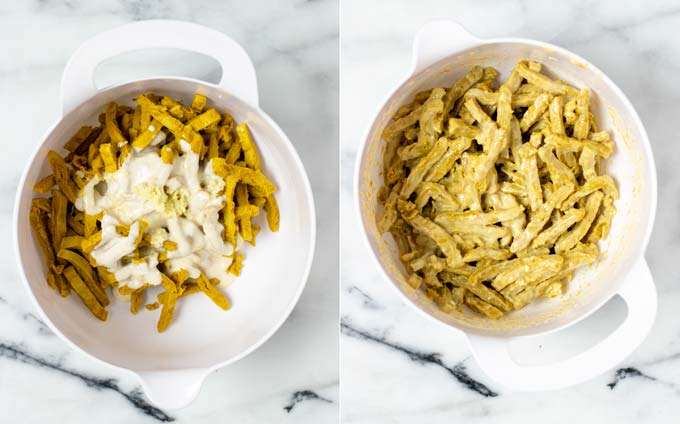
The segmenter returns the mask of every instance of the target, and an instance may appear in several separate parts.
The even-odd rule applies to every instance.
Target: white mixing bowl
[[[356,204],[369,248],[386,278],[406,302],[433,319],[466,334],[471,348],[481,368],[494,380],[506,387],[526,391],[555,389],[583,382],[612,368],[630,354],[643,340],[652,326],[656,312],[656,290],[643,255],[653,226],[657,196],[655,166],[647,134],[635,110],[620,89],[602,72],[582,58],[562,48],[538,41],[508,38],[483,40],[473,36],[455,22],[439,20],[427,24],[417,35],[414,44],[412,70],[388,97],[380,108],[367,132],[356,163],[355,188]],[[496,321],[468,312],[442,313],[422,292],[413,290],[406,282],[407,274],[399,259],[399,253],[390,235],[382,236],[376,226],[376,218],[383,212],[376,199],[377,190],[382,186],[382,160],[385,144],[381,139],[381,132],[397,109],[412,99],[414,94],[428,88],[450,85],[469,71],[473,65],[492,66],[499,70],[501,80],[507,77],[517,61],[526,59],[542,62],[550,76],[559,78],[579,87],[589,87],[593,93],[593,112],[600,127],[611,132],[616,143],[616,152],[607,160],[607,171],[616,181],[622,196],[615,203],[618,210],[608,239],[601,243],[602,258],[592,267],[577,272],[566,294],[559,298],[537,301]],[[556,363],[535,366],[518,364],[510,355],[508,345],[513,338],[546,334],[572,325],[588,316],[617,294],[627,303],[628,313],[623,323],[603,340],[587,351]]]
[[[172,21],[144,21],[123,26],[101,34],[85,42],[75,53],[65,68],[62,84],[63,116],[50,128],[27,164],[18,188],[15,210],[15,243],[22,276],[38,310],[54,332],[76,349],[101,362],[137,374],[150,401],[162,408],[172,409],[185,406],[196,396],[205,377],[212,371],[242,358],[266,341],[283,323],[301,295],[311,267],[315,242],[315,213],[310,185],[302,164],[293,146],[281,129],[258,106],[257,85],[253,65],[244,50],[234,41],[222,33],[191,23]],[[227,313],[216,307],[207,296],[191,296],[179,301],[174,321],[165,333],[156,334],[157,312],[142,311],[133,317],[127,303],[112,301],[107,323],[94,319],[75,294],[63,299],[45,284],[46,269],[28,220],[34,182],[50,173],[46,158],[50,148],[62,152],[65,141],[83,125],[95,123],[98,115],[112,101],[129,105],[135,96],[145,92],[153,92],[190,102],[195,92],[206,95],[211,102],[208,106],[229,112],[237,122],[247,122],[263,159],[263,171],[279,188],[276,194],[281,214],[280,231],[272,234],[263,226],[255,248],[244,246],[246,259],[243,273],[226,291],[233,305]],[[174,48],[201,53],[214,58],[222,67],[222,80],[216,85],[188,78],[163,77],[129,82],[100,89],[96,88],[93,81],[94,70],[99,63],[122,53],[146,48]]]

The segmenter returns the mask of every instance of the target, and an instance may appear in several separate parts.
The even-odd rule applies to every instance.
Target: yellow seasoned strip
[[[578,243],[573,249],[565,253],[564,252],[565,263],[562,270],[562,274],[566,276],[566,275],[583,266],[588,265],[596,261],[599,253],[597,245],[593,244],[586,244]]]
[[[252,208],[248,201],[248,192],[247,187],[243,184],[237,184],[236,191],[236,216],[239,221],[239,227],[241,236],[245,242],[246,241],[253,243],[254,239],[251,221],[253,214]],[[256,207],[254,211],[258,211]]]
[[[207,155],[208,159],[212,159],[219,156],[220,154],[219,142],[219,138],[218,133],[212,133],[209,137],[208,146],[208,150]]]
[[[245,162],[249,168],[256,170],[260,170],[260,159],[256,147],[252,140],[248,126],[244,123],[243,123],[236,126],[236,130],[239,142],[243,150]]]
[[[579,157],[578,163],[581,168],[583,175],[583,177],[587,180],[597,177],[597,169],[598,157],[596,153],[593,149],[588,146],[585,146],[581,153]]]
[[[272,232],[277,232],[279,228],[280,214],[278,205],[276,200],[272,193],[266,197],[266,201],[263,206],[264,210],[265,210],[267,222],[269,227]]]
[[[92,313],[95,316],[102,321],[106,321],[108,314],[105,308],[99,303],[97,299],[72,266],[68,265],[64,270],[64,275],[73,289]]]
[[[179,293],[175,284],[172,280],[162,273],[161,275],[162,279],[162,283],[161,283],[165,290],[165,292],[161,302],[162,306],[160,317],[157,326],[157,331],[160,333],[164,332],[167,328],[172,320],[177,300],[179,296]]]
[[[102,232],[101,230],[94,233],[90,236],[84,239],[82,243],[82,248],[83,252],[90,254],[97,244],[101,241],[102,236]]]
[[[451,236],[441,227],[428,219],[418,214],[414,204],[402,200],[398,200],[397,207],[400,214],[406,221],[416,229],[429,237],[437,243],[446,257],[448,266],[454,268],[462,264],[462,256]]]
[[[243,265],[244,255],[240,253],[237,253],[234,257],[233,261],[230,265],[226,272],[228,272],[236,276],[240,276]]]
[[[468,277],[460,276],[448,271],[444,271],[440,275],[443,281],[449,282],[455,285],[466,289],[477,296],[481,299],[502,311],[506,312],[511,309],[511,305],[499,294],[485,286],[482,282],[484,280],[479,280],[475,277],[473,278],[476,274],[474,273]]]
[[[70,152],[76,152],[81,145],[88,137],[92,133],[93,127],[89,126],[82,126],[76,133],[69,141],[64,144],[64,148]]]
[[[118,167],[118,162],[115,153],[113,145],[110,143],[105,143],[100,146],[99,150],[104,164],[104,168],[107,173],[113,173],[117,171]]]
[[[452,118],[448,120],[448,125],[446,129],[446,132],[448,136],[455,139],[455,138],[463,137],[461,138],[478,139],[480,133],[480,129],[476,127],[469,124],[463,120],[458,118]]]
[[[543,93],[537,97],[534,103],[530,106],[522,117],[520,124],[521,131],[524,132],[528,131],[531,126],[534,125],[547,109],[549,105],[550,101],[550,97],[547,93]]]
[[[449,233],[456,233],[460,235],[470,235],[478,237],[484,244],[494,244],[497,240],[511,235],[510,231],[506,228],[493,225],[483,225],[455,222],[457,221],[450,222],[448,221],[440,215],[435,216],[435,223],[445,229]]]
[[[600,240],[604,239],[608,236],[611,225],[611,222],[617,210],[613,203],[614,199],[609,196],[605,196],[602,204],[601,211],[597,216],[591,227],[586,239],[588,243],[595,243]]]
[[[418,185],[422,182],[426,174],[442,157],[449,147],[448,141],[444,136],[437,141],[429,152],[419,160],[416,166],[411,170],[400,191],[400,196],[407,199],[415,190]]]
[[[198,131],[202,130],[210,126],[219,123],[222,117],[219,112],[215,109],[211,108],[201,114],[196,116],[189,121],[187,125],[194,129],[192,130]]]
[[[57,250],[68,249],[73,249],[82,250],[82,246],[84,239],[82,236],[69,236],[62,238],[61,242]]]
[[[184,124],[167,112],[165,107],[155,104],[144,95],[140,95],[134,100],[140,105],[144,111],[145,110],[155,119],[160,122],[163,126],[167,128],[178,137],[182,136],[184,129]]]
[[[199,113],[203,110],[207,102],[207,98],[204,96],[197,93],[198,94],[195,94],[191,104],[191,108],[194,112]]]
[[[97,225],[99,220],[103,219],[103,212],[98,215],[92,215],[84,214],[84,237],[87,238],[91,237],[97,230]]]
[[[422,107],[418,107],[410,112],[408,115],[399,118],[393,121],[383,129],[382,138],[387,141],[390,142],[399,135],[403,133],[406,129],[413,126],[417,123],[422,112]]]
[[[242,149],[241,144],[237,141],[231,144],[225,157],[224,160],[227,164],[235,164],[238,160],[241,155]]]
[[[207,151],[204,142],[203,138],[198,132],[192,131],[187,130],[187,134],[185,134],[185,139],[189,140],[191,149],[193,152],[199,155],[199,159],[203,159],[204,156]]]
[[[613,144],[611,141],[601,142],[596,142],[589,140],[579,140],[575,138],[560,135],[549,132],[547,133],[545,138],[545,142],[556,147],[564,149],[571,152],[580,152],[586,147],[590,148],[603,158],[607,158],[613,153]]]
[[[530,256],[519,259],[517,259],[513,266],[508,269],[505,269],[496,275],[491,284],[493,288],[501,292],[511,284],[518,286],[526,286],[533,283],[539,282],[556,275],[561,270],[564,263],[564,258],[560,255],[541,255],[539,256]]]
[[[134,111],[133,114],[130,131],[131,139],[134,139],[138,135],[141,130],[141,107],[137,106]]]
[[[543,201],[543,195],[538,171],[537,156],[537,149],[529,143],[526,143],[521,146],[518,151],[518,155],[520,159],[520,170],[524,178],[524,182],[528,198],[530,203],[530,207],[532,211],[536,211],[540,206]]]
[[[499,319],[504,314],[501,310],[486,302],[481,299],[468,291],[465,293],[464,298],[465,303],[468,307],[477,312],[482,314],[491,319]]]
[[[436,289],[428,288],[426,290],[426,295],[436,303],[443,312],[449,313],[455,309],[455,305],[452,298],[450,291],[445,287],[439,287],[439,285]]]
[[[56,189],[52,191],[50,226],[54,251],[58,251],[62,241],[66,234],[67,230],[67,209],[68,201],[64,195],[60,190]]]
[[[513,116],[512,105],[512,93],[508,87],[501,87],[499,90],[496,119],[499,127],[506,132],[506,136],[510,136],[510,127]]]
[[[509,259],[513,254],[507,249],[501,249],[486,247],[478,247],[469,251],[462,257],[465,262],[476,262],[483,259],[491,259],[500,261]]]
[[[225,193],[226,201],[223,210],[223,218],[224,232],[226,241],[233,245],[236,243],[236,221],[234,197],[238,179],[235,175],[227,175],[225,178]]]
[[[53,175],[48,175],[33,185],[33,191],[38,193],[43,194],[49,193],[56,183],[55,179]]]
[[[438,117],[443,113],[444,107],[443,99],[445,92],[442,88],[433,90],[430,96],[422,107],[422,111],[418,120],[419,126],[418,138],[416,142],[407,146],[402,147],[399,151],[399,157],[403,160],[408,160],[417,158],[424,155],[431,150],[437,139],[436,133],[441,132],[442,122]]]
[[[138,289],[132,291],[130,298],[130,313],[135,314],[141,309],[143,302],[143,293],[147,286],[148,285],[144,285],[144,286]]]
[[[430,199],[433,199],[433,204],[437,212],[455,212],[459,210],[460,206],[458,203],[442,184],[428,182],[424,182],[419,185],[416,191],[417,195],[415,203],[419,210],[422,210]],[[394,199],[388,197],[386,204],[386,211],[388,207],[388,203],[394,202],[389,206],[393,207],[398,197],[395,192]],[[390,196],[394,195],[390,192]],[[396,220],[396,212],[394,217]]]
[[[555,251],[559,253],[563,253],[573,248],[579,241],[585,237],[593,222],[600,207],[604,195],[600,191],[596,191],[589,196],[586,202],[585,209],[585,215],[575,226],[572,230],[563,234],[558,240],[555,245]]]
[[[443,112],[448,113],[454,105],[454,102],[464,95],[468,90],[484,76],[484,70],[478,66],[474,66],[464,77],[454,83],[446,93],[443,98]]]
[[[494,92],[487,91],[477,88],[472,88],[466,92],[465,95],[471,97],[475,98],[479,103],[486,106],[497,105],[499,98],[499,94]]]
[[[497,126],[480,106],[477,101],[473,98],[468,98],[464,103],[466,110],[470,113],[472,117],[480,126],[483,130],[486,129],[490,126],[495,129]]]
[[[55,260],[55,255],[50,240],[47,222],[47,215],[40,210],[36,205],[32,205],[29,215],[30,223],[37,241],[38,245],[42,252],[48,268],[54,264]]]
[[[456,161],[461,157],[462,153],[470,147],[472,142],[472,138],[461,137],[449,142],[448,143],[448,148],[438,161],[430,168],[423,181],[432,182],[441,180],[453,167]]]
[[[67,165],[63,158],[53,150],[48,152],[48,162],[54,176],[56,183],[67,198],[71,203],[75,203],[79,191],[75,183],[72,179]]]
[[[398,213],[396,208],[397,202],[400,197],[399,192],[403,182],[399,182],[393,186],[385,202],[383,213],[377,224],[379,231],[382,233],[388,232],[396,222],[398,217]]]
[[[529,82],[546,91],[551,94],[558,95],[563,95],[575,91],[567,85],[554,81],[543,75],[535,71],[529,69],[526,64],[519,62],[515,68],[520,76],[524,78]]]
[[[259,171],[235,165],[230,165],[222,158],[214,158],[212,161],[213,170],[216,175],[224,177],[231,175],[237,176],[238,180],[252,187],[254,195],[262,197],[268,196],[276,191],[276,187]]]
[[[70,289],[69,285],[65,279],[63,273],[63,269],[61,274],[50,271],[48,272],[47,279],[48,285],[54,289],[63,297],[67,297],[70,293]]]
[[[397,110],[393,116],[393,120],[397,120],[409,114],[414,110],[421,106],[430,96],[432,90],[428,89],[416,93],[411,103],[402,106]]]
[[[524,231],[517,237],[512,242],[510,249],[513,253],[526,249],[532,241],[546,224],[553,210],[567,198],[574,188],[572,184],[566,183],[558,188],[551,194],[546,202],[542,204],[537,211],[533,214]]]
[[[521,83],[522,85],[523,77],[519,72],[517,67],[521,64],[526,64],[526,61],[521,61],[516,64],[513,70],[508,78],[500,87],[505,87],[509,89],[512,94],[519,90]]]
[[[576,178],[569,167],[555,157],[554,152],[554,147],[551,145],[545,145],[538,150],[538,154],[541,160],[547,165],[552,181],[554,185],[563,185],[568,184],[575,187],[577,184]]]
[[[618,190],[612,178],[607,175],[603,175],[590,178],[587,181],[565,200],[561,207],[563,211],[570,209],[579,200],[596,191],[600,190],[609,197],[615,200],[619,198]]]
[[[108,306],[109,302],[108,297],[97,280],[93,269],[85,258],[70,250],[60,250],[57,254],[58,257],[67,261],[76,269],[87,285],[89,289],[94,295],[100,304],[104,306]]]
[[[169,114],[178,119],[189,119],[193,116],[193,111],[184,107],[181,103],[167,96],[163,96],[160,100],[160,105],[166,108]]]
[[[121,168],[132,148],[131,148],[130,144],[126,143],[124,144],[118,149],[117,166],[117,168]]]
[[[74,232],[78,235],[84,235],[84,231],[83,216],[82,212],[78,212],[73,216],[68,216],[67,219],[68,228]],[[68,234],[68,229],[67,232]]]
[[[563,112],[564,106],[564,96],[557,96],[553,98],[550,104],[549,109],[550,128],[553,133],[560,135],[566,135],[565,129]]]
[[[510,141],[507,133],[502,129],[493,128],[489,130],[488,145],[485,145],[484,150],[484,154],[480,157],[480,161],[476,165],[474,171],[474,182],[477,189],[485,189],[486,187],[484,183],[487,179],[491,170],[501,153],[508,148],[509,142]]]
[[[132,146],[140,150],[144,148],[149,145],[156,136],[162,129],[162,125],[159,121],[154,119],[149,125],[140,129],[139,133],[132,143]]]
[[[590,128],[590,90],[580,90],[576,98],[576,107],[575,111],[578,117],[574,124],[573,137],[577,139],[583,140],[587,138]]]
[[[42,197],[44,198],[33,198],[32,201],[32,207],[36,207],[40,212],[50,213],[51,211],[51,200],[50,198],[46,198]]]
[[[105,120],[105,127],[108,134],[112,142],[118,144],[126,141],[116,121],[116,117],[118,108],[116,103],[111,102],[108,107],[106,111]]]
[[[100,266],[96,268],[98,276],[101,282],[104,287],[109,286],[115,286],[118,284],[113,273],[109,272],[105,267]]]
[[[177,155],[177,151],[172,147],[174,146],[168,145],[167,144],[161,148],[161,153],[160,153],[162,161],[167,164],[173,163],[174,159]]]
[[[441,225],[452,226],[461,225],[459,226],[472,225],[491,225],[500,222],[511,220],[524,213],[524,207],[520,205],[515,207],[503,210],[496,210],[488,212],[467,211],[461,212],[443,212],[437,215],[435,219]]]
[[[202,272],[197,280],[197,284],[200,290],[204,292],[217,306],[224,310],[228,310],[230,306],[228,299],[217,289],[210,283],[205,275]]]
[[[169,251],[175,251],[177,248],[177,243],[170,240],[164,240],[162,244],[163,248],[164,248]]]
[[[531,248],[535,249],[545,245],[553,245],[561,235],[567,231],[572,225],[580,221],[586,215],[585,211],[578,209],[570,209],[553,223],[550,227],[544,230],[532,241]]]

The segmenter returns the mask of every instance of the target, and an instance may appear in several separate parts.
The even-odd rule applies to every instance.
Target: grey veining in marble
[[[0,1],[0,117],[4,140],[0,161],[0,238],[5,241],[1,246],[0,329],[0,421],[30,423],[57,422],[79,423],[226,422],[290,422],[301,423],[338,422],[338,266],[337,149],[338,127],[338,9],[336,1],[256,1],[38,0],[34,1]],[[241,361],[209,376],[195,402],[180,411],[162,411],[147,403],[136,380],[99,365],[73,351],[40,321],[20,282],[13,253],[11,215],[17,181],[30,152],[59,114],[59,83],[65,62],[80,43],[99,32],[133,20],[164,18],[193,21],[223,31],[243,45],[255,64],[259,85],[261,107],[282,127],[298,150],[312,182],[318,217],[318,236],[316,256],[310,279],[297,307],[276,335],[258,350]],[[212,61],[184,55],[174,62],[145,63],[139,56],[128,58],[134,66],[119,61],[101,70],[96,81],[108,83],[160,72],[216,79]]]

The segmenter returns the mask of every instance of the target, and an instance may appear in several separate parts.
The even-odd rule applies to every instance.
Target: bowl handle
[[[157,371],[148,371],[136,372],[140,379],[145,394],[152,404],[162,409],[170,410],[179,409],[185,407],[195,399],[199,392],[202,384],[204,380],[210,372],[210,370],[204,369],[187,369],[183,370]]]
[[[559,389],[582,383],[607,371],[623,361],[627,357],[641,344],[649,332],[655,319],[657,307],[657,294],[651,273],[645,259],[640,259],[625,278],[625,283],[617,294],[627,303],[627,316],[621,325],[603,340],[590,349],[577,355],[553,364],[534,366],[519,365],[511,358],[508,347],[510,340],[472,335],[468,335],[469,345],[480,367],[491,379],[508,388],[521,391],[539,391]]]
[[[440,60],[450,55],[471,47],[482,44],[482,40],[473,35],[457,22],[451,20],[437,19],[426,23],[417,33],[413,44],[412,65],[411,74],[414,75]]]
[[[98,65],[105,60],[124,53],[143,49],[158,48],[175,48],[203,54],[213,58],[218,62],[222,70],[222,78],[216,86],[254,106],[258,106],[258,91],[255,71],[252,62],[243,48],[231,38],[220,32],[194,23],[169,20],[147,20],[127,24],[99,34],[85,41],[75,52],[66,65],[62,78],[61,89],[63,114],[67,113],[84,101],[96,94],[98,90],[94,81],[94,73]]]

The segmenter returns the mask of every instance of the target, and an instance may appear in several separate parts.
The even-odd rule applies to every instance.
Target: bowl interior
[[[652,224],[656,188],[647,139],[636,113],[616,86],[598,70],[578,57],[560,48],[548,48],[542,43],[511,41],[500,41],[487,43],[447,57],[404,82],[383,106],[369,131],[358,171],[358,197],[361,218],[371,249],[392,284],[415,306],[436,319],[453,327],[476,334],[505,337],[535,334],[557,329],[587,315],[609,299],[618,289],[623,276],[642,253]],[[399,260],[398,252],[391,236],[378,234],[376,218],[382,215],[382,207],[376,202],[376,195],[382,184],[382,161],[385,145],[379,134],[399,107],[412,100],[414,94],[425,89],[440,86],[448,86],[461,77],[474,65],[495,67],[500,73],[501,81],[508,77],[516,61],[528,59],[543,63],[545,71],[550,77],[563,79],[575,86],[591,88],[593,112],[600,127],[609,131],[616,143],[616,151],[606,162],[605,169],[616,181],[622,197],[615,203],[617,210],[608,239],[600,244],[602,252],[600,260],[592,266],[576,273],[566,294],[556,299],[541,299],[496,321],[483,318],[467,310],[463,312],[443,313],[419,291],[414,291],[406,282],[407,273]]]
[[[19,260],[29,286],[39,306],[53,326],[74,344],[95,357],[117,366],[134,370],[161,370],[208,367],[236,359],[255,348],[277,329],[291,311],[305,284],[313,252],[315,227],[313,206],[307,178],[295,151],[281,130],[262,112],[211,86],[190,80],[168,79],[154,79],[126,84],[101,92],[64,117],[50,132],[29,165],[17,204],[17,236]],[[62,145],[82,125],[94,123],[109,101],[133,105],[132,100],[137,94],[150,91],[190,102],[195,92],[205,94],[210,100],[209,106],[231,113],[237,122],[247,122],[262,157],[263,172],[279,187],[276,195],[281,215],[280,230],[275,234],[270,232],[262,215],[256,249],[246,243],[242,249],[245,259],[242,275],[225,290],[232,306],[229,311],[221,311],[208,297],[199,294],[183,298],[178,302],[173,322],[163,335],[155,332],[160,310],[148,311],[144,309],[134,316],[129,313],[129,303],[112,299],[107,322],[100,322],[92,316],[74,293],[63,300],[45,284],[45,266],[29,225],[28,214],[33,194],[31,188],[35,182],[49,173],[46,157],[49,148],[63,153]]]

